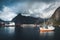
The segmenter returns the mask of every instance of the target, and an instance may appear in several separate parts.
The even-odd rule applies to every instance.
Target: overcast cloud
[[[0,19],[4,20],[5,21],[10,21],[20,13],[21,13],[22,16],[30,16],[35,17],[46,18],[50,18],[54,12],[59,6],[60,8],[60,0],[34,0],[36,1],[32,0],[0,0]]]

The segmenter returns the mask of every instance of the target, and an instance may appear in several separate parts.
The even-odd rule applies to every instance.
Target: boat
[[[43,27],[40,27],[40,31],[47,31],[45,32],[50,31],[54,31],[55,27],[51,26],[47,26],[47,28]]]
[[[51,23],[47,25],[46,26],[45,20],[42,27],[40,27],[40,31],[42,32],[46,32],[55,30],[55,27],[51,24],[53,23]]]

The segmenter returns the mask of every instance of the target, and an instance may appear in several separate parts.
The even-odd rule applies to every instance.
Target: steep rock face
[[[55,25],[60,25],[60,7],[58,7],[55,11],[51,18],[52,19],[53,19],[54,26]]]
[[[12,22],[13,21],[17,24],[29,24],[40,23],[44,20],[40,18],[35,18],[28,16],[23,16],[20,14],[19,14],[14,18],[13,18]]]
[[[57,21],[60,21],[60,7],[58,7],[55,11],[53,15],[52,16],[53,19]]]

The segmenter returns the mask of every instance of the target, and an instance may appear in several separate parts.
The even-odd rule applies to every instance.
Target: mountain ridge
[[[17,23],[24,24],[33,24],[37,23],[38,24],[43,22],[43,19],[41,18],[36,18],[28,16],[23,16],[20,14],[18,14],[15,18],[14,17],[12,21],[14,21],[17,25]]]

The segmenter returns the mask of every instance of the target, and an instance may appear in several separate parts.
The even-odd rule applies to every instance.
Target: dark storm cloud
[[[34,1],[42,2],[49,3],[57,1],[60,1],[58,0],[0,0],[0,9],[4,8],[3,7],[3,5],[7,5],[5,6],[11,5],[18,2],[25,2],[23,1],[27,2],[25,1],[32,2],[36,2]]]
[[[3,7],[3,5],[8,6],[13,4],[17,2],[20,2],[22,0],[0,0],[0,9],[4,8]]]
[[[31,2],[35,2],[35,1],[48,3],[54,2],[59,0],[0,0],[0,7],[2,8],[3,5],[12,5],[14,3],[21,2],[25,2],[23,1],[27,2],[25,1]]]
[[[41,0],[39,1],[46,2],[55,2],[57,0]]]

